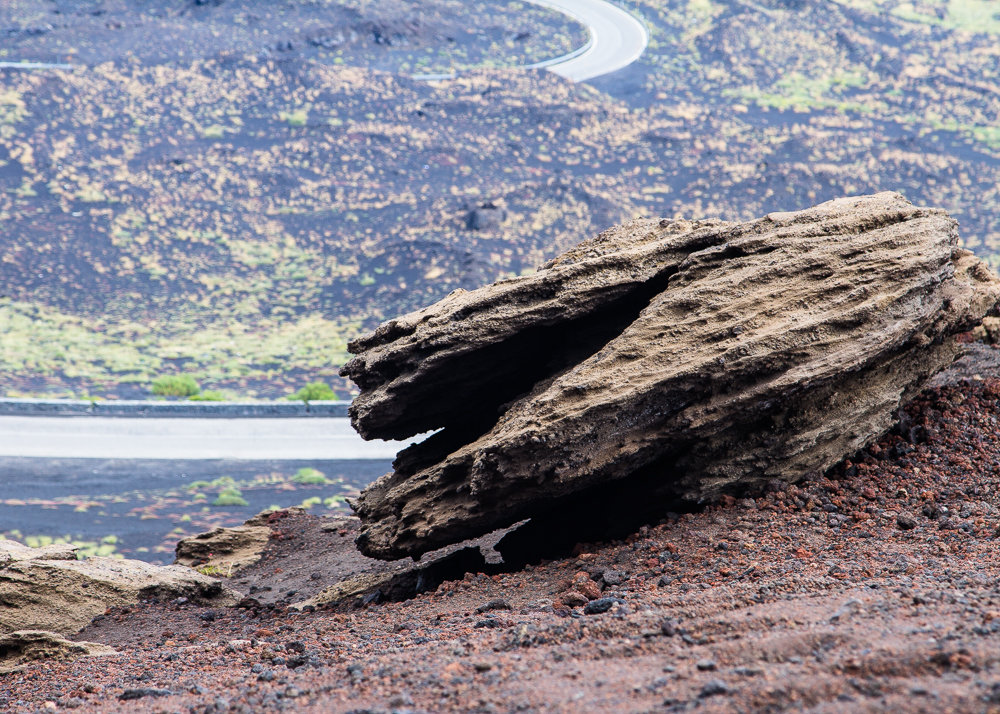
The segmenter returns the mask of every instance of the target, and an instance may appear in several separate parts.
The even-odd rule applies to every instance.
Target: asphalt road
[[[0,456],[12,457],[153,459],[186,460],[221,459],[256,460],[295,460],[312,459],[335,460],[391,459],[407,442],[363,441],[346,418],[246,418],[242,419],[198,418],[148,418],[1,416],[0,421]]]
[[[602,0],[527,0],[533,4],[550,8],[568,15],[587,27],[592,38],[585,51],[579,54],[572,53],[564,59],[559,58],[536,64],[575,82],[581,82],[622,69],[639,58],[648,44],[648,33],[641,22],[623,9]]]

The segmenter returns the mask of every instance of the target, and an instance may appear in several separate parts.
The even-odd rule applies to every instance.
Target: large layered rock
[[[584,504],[616,504],[618,514],[641,511],[674,496],[701,501],[725,490],[748,489],[774,479],[792,480],[825,469],[888,429],[900,404],[954,358],[959,349],[951,336],[974,326],[1000,297],[1000,280],[969,252],[957,248],[957,223],[940,210],[914,207],[896,193],[835,200],[796,213],[777,213],[746,223],[639,220],[603,233],[543,266],[537,273],[468,292],[457,292],[425,309],[388,322],[349,347],[357,355],[342,371],[363,389],[350,410],[354,425],[365,438],[403,438],[436,428],[442,431],[399,454],[394,469],[363,492],[355,507],[364,525],[358,544],[365,553],[384,558],[414,555],[527,518],[565,513]]]

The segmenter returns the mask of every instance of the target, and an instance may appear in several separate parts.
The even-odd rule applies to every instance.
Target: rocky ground
[[[41,662],[0,679],[0,706],[17,713],[75,708],[90,711],[496,711],[893,711],[1000,712],[1000,563],[995,555],[1000,529],[1000,382],[995,349],[977,345],[973,354],[907,407],[898,429],[820,478],[689,513],[663,513],[663,519],[622,540],[577,544],[571,554],[510,570],[491,564],[400,602],[386,602],[377,591],[333,606],[297,611],[282,604],[314,596],[331,579],[370,568],[370,563],[344,561],[353,525],[290,512],[271,517],[272,536],[261,560],[228,580],[249,596],[236,609],[208,608],[177,600],[111,610],[75,638],[112,646],[118,653],[64,663]]]

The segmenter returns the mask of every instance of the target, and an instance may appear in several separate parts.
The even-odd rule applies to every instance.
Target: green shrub
[[[300,389],[288,399],[296,400],[300,400],[304,402],[336,400],[337,396],[327,384],[319,382],[315,382],[306,385]]]
[[[250,504],[243,498],[240,490],[235,488],[228,488],[221,491],[211,505],[216,506],[246,506]]]
[[[226,401],[225,397],[221,392],[212,390],[206,390],[206,391],[195,394],[189,397],[189,401],[204,402],[219,402]]]
[[[152,390],[153,394],[161,396],[192,397],[200,392],[200,387],[193,377],[189,375],[164,375],[155,379],[152,384]]]
[[[203,138],[212,139],[222,139],[225,135],[225,127],[214,123],[213,125],[203,128],[201,133]]]
[[[292,482],[308,485],[326,484],[330,483],[323,473],[314,468],[306,467],[298,470],[292,478]]]
[[[308,109],[298,109],[290,112],[280,112],[279,115],[280,119],[287,122],[292,127],[302,127],[306,125],[308,118]]]

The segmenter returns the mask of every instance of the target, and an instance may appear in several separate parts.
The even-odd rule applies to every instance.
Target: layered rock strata
[[[208,572],[222,574],[229,578],[235,572],[258,561],[273,531],[265,525],[246,525],[231,527],[221,527],[208,532],[181,539],[177,542],[175,563]]]
[[[776,213],[745,223],[638,220],[605,232],[553,260],[533,274],[468,292],[458,291],[426,309],[392,320],[349,346],[357,356],[342,369],[363,390],[350,409],[354,425],[365,438],[404,438],[439,428],[439,433],[399,453],[392,472],[365,489],[355,506],[364,526],[357,543],[364,553],[381,558],[412,556],[528,518],[565,516],[569,510],[616,502],[618,514],[641,511],[673,497],[703,501],[723,492],[758,487],[772,479],[792,481],[827,468],[889,429],[899,406],[959,353],[953,335],[975,326],[1000,298],[1000,281],[979,259],[957,247],[957,223],[941,210],[915,207],[896,193],[834,200],[800,212]]]
[[[77,560],[73,547],[53,546],[42,549],[33,549],[0,538],[0,635],[27,630],[73,635],[110,607],[135,604],[143,599],[185,597],[196,602],[208,602],[221,606],[235,604],[241,596],[219,581],[180,565],[161,567],[140,561],[99,557]]]
[[[83,641],[72,641],[55,633],[44,631],[27,630],[8,633],[0,633],[0,675],[9,674],[23,669],[38,660],[69,660],[81,657],[102,656],[116,654],[114,649],[102,644]]]

